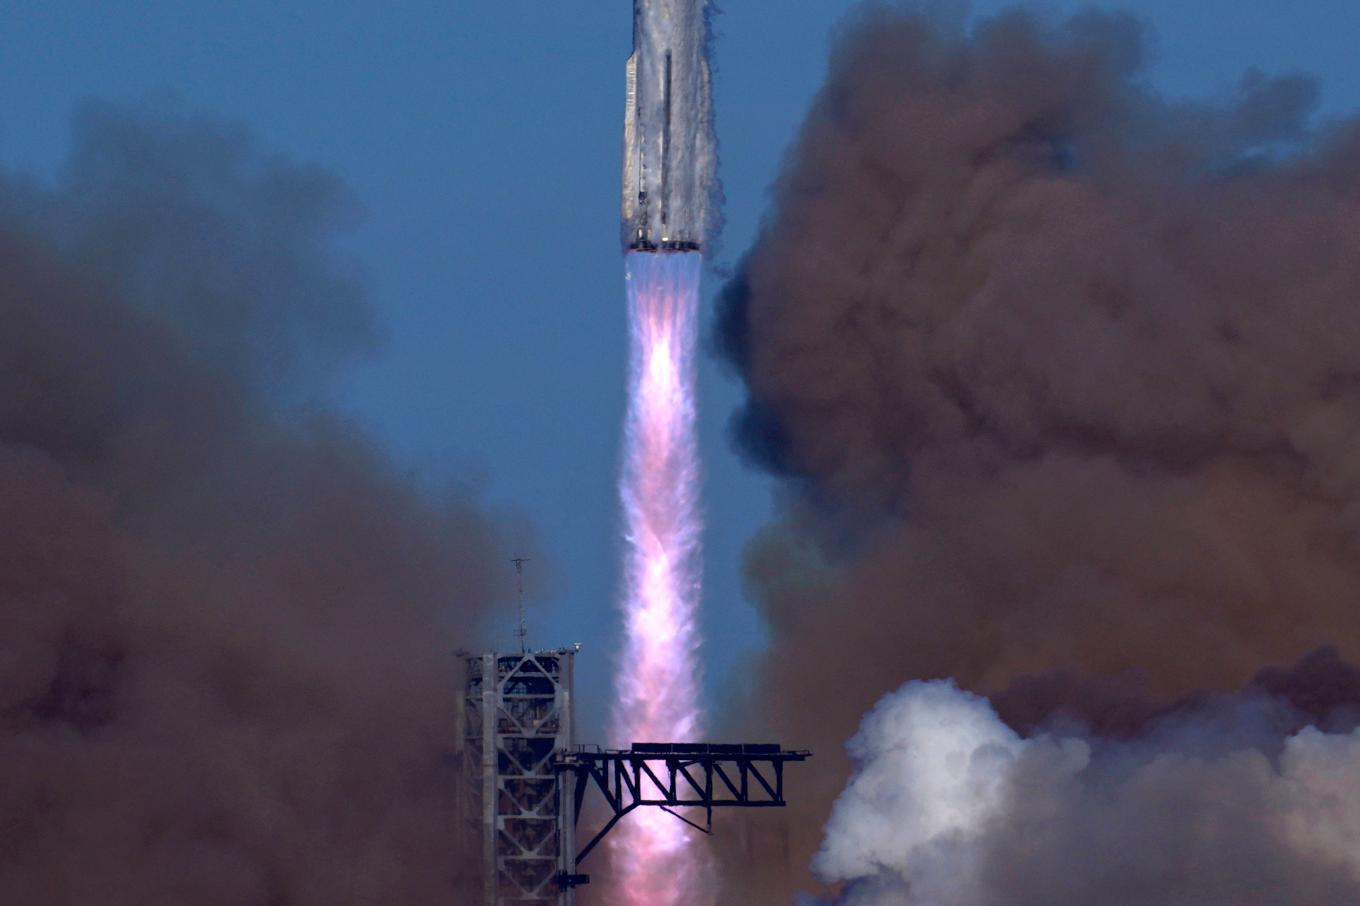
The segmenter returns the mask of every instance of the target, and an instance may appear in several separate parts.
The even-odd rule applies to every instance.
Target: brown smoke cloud
[[[336,366],[372,345],[373,331],[362,279],[337,251],[337,235],[354,220],[355,202],[330,174],[262,153],[243,129],[172,113],[93,105],[79,116],[70,160],[53,186],[0,173],[0,767],[0,901],[9,904],[186,904],[252,906],[453,902],[466,875],[452,814],[455,695],[449,649],[472,638],[480,612],[496,598],[507,525],[485,513],[471,492],[422,493],[357,428],[313,402]]]
[[[1025,676],[1059,670],[1135,683],[1138,697],[1163,702],[1197,690],[1236,689],[1264,664],[1292,662],[1321,644],[1360,656],[1353,592],[1360,584],[1360,243],[1360,122],[1311,125],[1316,88],[1307,78],[1249,75],[1213,103],[1169,102],[1145,85],[1143,30],[1129,18],[1091,12],[1055,24],[1013,12],[964,30],[879,5],[858,16],[838,39],[829,76],[779,177],[763,233],[723,295],[717,344],[750,388],[736,431],[744,452],[788,481],[783,515],[748,552],[749,584],[773,634],[751,712],[784,742],[818,749],[819,777],[798,777],[788,861],[804,865],[849,767],[840,750],[871,703],[909,678],[954,676],[965,689],[994,692]],[[767,877],[762,889],[787,894],[791,882]]]

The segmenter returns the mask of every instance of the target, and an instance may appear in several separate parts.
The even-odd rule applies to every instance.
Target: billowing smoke
[[[814,868],[826,881],[850,882],[836,902],[850,906],[914,906],[1116,904],[1352,904],[1360,894],[1360,731],[1356,730],[1360,672],[1321,655],[1291,671],[1291,686],[1318,691],[1316,680],[1347,678],[1349,700],[1330,703],[1340,712],[1308,713],[1258,683],[1241,694],[1187,703],[1147,721],[1136,736],[1110,739],[1069,730],[1022,737],[1002,721],[987,701],[944,681],[913,682],[877,703],[849,745],[858,769],[833,809]]]
[[[1360,123],[1313,124],[1317,87],[1305,77],[1251,74],[1210,102],[1171,102],[1147,87],[1143,30],[1126,17],[1090,12],[1053,24],[1016,12],[968,26],[945,24],[894,7],[872,6],[839,36],[828,78],[781,173],[761,236],[724,294],[717,342],[750,388],[736,431],[745,453],[786,480],[786,506],[748,554],[749,582],[774,639],[754,696],[777,739],[818,749],[825,780],[796,792],[809,809],[792,820],[791,863],[801,865],[819,843],[816,831],[850,766],[836,755],[872,702],[911,678],[954,677],[962,688],[987,694],[1027,675],[1063,669],[1135,688],[1140,699],[1161,703],[1192,691],[1236,689],[1264,664],[1291,662],[1322,644],[1360,655],[1354,596],[1360,574],[1360,243]],[[1031,748],[1061,767],[1062,746],[1036,742]],[[792,886],[772,877],[765,891]]]
[[[0,173],[0,743],[0,902],[18,904],[194,904],[230,906],[452,902],[464,872],[453,820],[455,689],[448,649],[470,637],[503,569],[505,524],[486,515],[470,492],[422,493],[356,427],[315,403],[333,369],[373,343],[362,278],[337,250],[337,237],[354,219],[355,203],[332,175],[260,152],[244,129],[170,113],[92,105],[78,117],[70,159],[53,184]]]

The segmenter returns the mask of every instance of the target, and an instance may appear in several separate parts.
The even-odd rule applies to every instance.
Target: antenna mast
[[[527,627],[524,602],[524,580],[523,565],[531,559],[523,556],[510,559],[516,568],[518,595],[518,612],[519,620],[517,634],[520,646],[521,654],[527,653]]]

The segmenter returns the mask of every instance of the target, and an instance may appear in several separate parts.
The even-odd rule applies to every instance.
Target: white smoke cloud
[[[1360,733],[1328,734],[1311,727],[1291,735],[1270,732],[1281,703],[1261,696],[1219,702],[1164,722],[1138,740],[1116,741],[1049,735],[1022,738],[1002,722],[986,700],[941,681],[910,683],[875,706],[848,747],[858,769],[836,803],[813,868],[824,881],[843,885],[838,903],[848,906],[1091,906],[1242,906],[1246,904],[1351,904],[1360,903]]]

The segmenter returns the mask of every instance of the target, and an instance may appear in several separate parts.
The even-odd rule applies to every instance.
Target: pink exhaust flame
[[[695,439],[694,358],[701,257],[698,253],[633,253],[626,256],[631,339],[629,391],[621,494],[626,524],[624,639],[617,675],[612,734],[617,743],[697,740],[700,733],[697,612],[700,596],[700,516],[698,508],[699,472]],[[653,807],[631,813],[610,842],[619,903],[628,906],[681,906],[702,902],[704,859],[689,830],[676,817]]]

